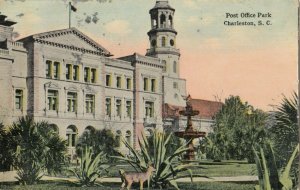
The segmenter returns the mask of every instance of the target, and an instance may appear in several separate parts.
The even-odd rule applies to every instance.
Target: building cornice
[[[155,34],[159,32],[169,32],[173,33],[177,35],[177,31],[172,28],[155,28],[151,29],[148,33],[147,32],[148,36]]]
[[[42,39],[37,38],[33,40],[35,41],[33,42],[36,42],[42,44],[48,45],[50,46],[57,47],[70,50],[77,51],[83,53],[93,54],[94,55],[105,56],[107,55],[101,52],[90,50],[83,48],[77,47],[72,45],[72,46],[60,43],[52,42],[46,40],[42,40]]]

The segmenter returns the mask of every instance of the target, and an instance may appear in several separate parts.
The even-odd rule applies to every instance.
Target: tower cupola
[[[179,60],[180,54],[179,49],[176,48],[176,40],[177,32],[174,28],[174,17],[175,9],[170,6],[168,0],[157,0],[155,6],[149,11],[150,15],[151,23],[151,28],[148,33],[150,43],[150,47],[147,51],[146,55],[149,56],[160,58],[161,62],[165,64],[165,68],[164,73],[167,75],[174,77],[179,77]]]
[[[172,29],[174,28],[173,24],[173,18],[175,10],[175,9],[171,7],[168,3],[168,1],[157,1],[154,7],[149,12],[151,16],[151,23],[152,29]]]

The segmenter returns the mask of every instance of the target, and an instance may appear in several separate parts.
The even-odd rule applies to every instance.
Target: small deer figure
[[[144,182],[150,179],[150,177],[154,171],[156,171],[154,167],[152,166],[150,166],[146,169],[148,170],[144,173],[126,173],[124,170],[120,169],[119,172],[121,177],[122,183],[121,189],[124,189],[125,186],[127,186],[127,189],[130,190],[132,183],[135,182],[140,184],[140,189],[142,190]]]

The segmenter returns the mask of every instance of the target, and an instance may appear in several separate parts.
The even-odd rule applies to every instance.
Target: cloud
[[[129,22],[125,20],[115,20],[113,21],[112,21],[106,24],[105,27],[106,31],[110,33],[121,35],[125,35],[131,33],[132,31],[129,26]]]

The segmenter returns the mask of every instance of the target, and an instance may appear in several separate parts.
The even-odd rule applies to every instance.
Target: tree
[[[106,155],[109,162],[113,162],[114,159],[109,158],[109,156],[117,155],[116,154],[115,148],[118,147],[118,142],[115,137],[111,130],[105,129],[101,129],[103,130],[92,130],[88,132],[84,132],[80,138],[76,147],[76,151],[78,156],[81,156],[82,151],[83,147],[87,146],[92,148],[94,153],[94,155],[98,155],[101,151],[102,152]]]
[[[5,166],[11,165],[17,169],[17,173],[19,182],[23,184],[31,184],[35,183],[44,175],[44,171],[51,173],[56,173],[60,172],[64,163],[64,159],[66,150],[66,142],[60,138],[56,132],[52,131],[53,129],[49,126],[47,122],[34,122],[33,118],[28,116],[24,117],[20,117],[18,121],[13,123],[13,125],[9,127],[7,131],[1,133],[0,144],[5,146],[5,154],[2,155],[4,158],[5,163],[2,164]]]
[[[267,114],[260,110],[256,109],[252,106],[247,103],[243,103],[239,96],[231,96],[225,100],[225,103],[215,117],[215,123],[213,126],[214,129],[213,133],[209,134],[209,139],[210,144],[207,148],[211,147],[215,150],[208,150],[211,154],[207,156],[213,157],[212,153],[216,153],[215,157],[225,159],[238,159],[236,160],[248,159],[249,162],[254,163],[254,157],[252,147],[263,143],[266,137],[265,125],[266,121]]]
[[[298,133],[297,113],[298,97],[295,91],[290,99],[284,96],[280,104],[275,106],[275,111],[271,112],[270,120],[273,121],[271,127],[269,131],[279,166],[281,167],[287,164],[289,158],[288,156],[293,152],[294,148],[298,143],[298,138],[299,131]],[[292,168],[293,175],[295,176],[295,180],[297,180],[298,174],[297,176],[298,170],[298,162],[295,162]]]

